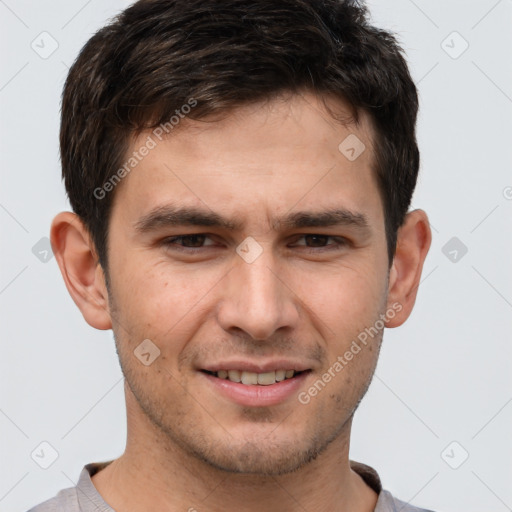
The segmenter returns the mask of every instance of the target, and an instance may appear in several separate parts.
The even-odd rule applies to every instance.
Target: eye
[[[296,246],[300,246],[305,247],[309,249],[325,249],[329,250],[333,249],[337,249],[348,245],[348,240],[342,237],[338,237],[320,234],[306,234],[300,236],[297,240],[303,239],[305,243],[304,244],[300,243],[299,244],[295,243]],[[335,243],[327,243],[332,239]]]
[[[205,244],[205,241],[209,240],[212,242],[211,238],[205,234],[197,233],[199,234],[193,234],[181,235],[168,238],[163,240],[163,244],[168,247],[179,250],[192,250],[202,248],[202,247],[214,245],[214,243]]]
[[[342,237],[338,237],[320,234],[304,234],[296,237],[290,247],[297,247],[309,252],[319,252],[340,249],[350,244],[349,241]],[[209,235],[202,233],[189,234],[170,237],[163,240],[162,243],[168,249],[185,252],[193,253],[208,247],[216,247],[215,243]]]

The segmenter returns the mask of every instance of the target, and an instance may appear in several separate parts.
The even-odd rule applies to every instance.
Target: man
[[[114,510],[118,512],[165,511],[418,511],[384,491],[374,469],[348,459],[352,418],[372,379],[385,327],[401,326],[412,310],[431,236],[427,216],[422,210],[408,211],[420,163],[415,134],[418,95],[394,36],[369,25],[365,9],[353,1],[333,0],[222,0],[137,1],[88,41],[71,69],[64,89],[60,140],[64,182],[74,211],[57,214],[51,228],[52,246],[68,290],[88,323],[98,329],[112,329],[125,381],[128,433],[126,450],[117,460],[85,465],[77,485],[31,510],[39,512]]]

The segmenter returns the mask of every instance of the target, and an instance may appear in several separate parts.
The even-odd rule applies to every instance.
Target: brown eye
[[[324,247],[327,243],[330,237],[325,235],[305,235],[304,237],[306,241],[311,243],[307,244],[310,247]]]
[[[209,243],[205,244],[206,240],[212,240],[205,234],[190,234],[188,235],[183,235],[171,237],[163,240],[163,244],[168,247],[173,248],[180,250],[192,249],[196,249],[213,245],[213,243]]]
[[[185,247],[201,247],[203,244],[205,240],[206,236],[201,234],[196,234],[198,235],[189,235],[181,237],[182,243]]]
[[[345,238],[341,237],[336,237],[328,235],[316,234],[306,234],[300,236],[294,244],[299,247],[303,247],[307,249],[324,249],[329,250],[334,249],[338,249],[348,244],[348,242]],[[304,240],[305,243],[299,243],[298,244],[299,240]]]

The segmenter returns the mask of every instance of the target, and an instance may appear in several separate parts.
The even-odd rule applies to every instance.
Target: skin
[[[253,362],[288,357],[310,369],[298,391],[307,391],[349,348],[353,340],[395,304],[395,314],[385,322],[387,328],[401,325],[411,312],[431,239],[427,216],[421,209],[409,213],[398,234],[397,252],[390,267],[387,256],[383,206],[374,175],[373,131],[365,114],[358,124],[342,125],[329,115],[321,99],[307,92],[240,108],[213,122],[183,120],[178,129],[159,143],[116,188],[109,233],[109,291],[87,230],[75,215],[66,211],[56,215],[51,228],[52,247],[71,296],[90,325],[98,329],[113,329],[125,381],[128,435],[125,453],[92,479],[103,498],[118,512],[150,510],[245,511],[338,510],[373,511],[378,497],[348,465],[352,416],[372,380],[382,338],[382,330],[305,406],[294,395],[273,406],[244,407],[219,394],[200,370],[209,364],[235,357]],[[164,226],[142,234],[134,226],[156,205],[193,206],[241,222],[240,230],[206,226]],[[366,229],[350,225],[292,228],[273,224],[274,219],[300,210],[315,212],[337,207],[366,216]],[[337,147],[352,132],[367,148],[355,161],[349,161]],[[135,348],[148,338],[160,349],[160,356],[146,367],[134,355]],[[243,260],[235,250],[250,235],[263,250],[252,264]],[[204,239],[180,239],[196,249],[166,243],[172,236],[207,233]],[[325,97],[332,108],[348,113],[347,104]],[[149,132],[134,140],[130,152],[142,145]]]

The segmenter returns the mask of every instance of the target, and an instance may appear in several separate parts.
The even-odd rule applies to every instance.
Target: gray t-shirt
[[[93,475],[108,465],[111,461],[96,463],[89,463],[82,469],[77,486],[61,490],[56,496],[32,508],[27,512],[116,512],[104,500],[95,487],[91,479]],[[418,508],[396,499],[388,491],[383,490],[378,474],[373,468],[351,460],[351,468],[361,476],[368,486],[372,488],[378,495],[378,500],[374,512],[433,512],[428,510]]]

